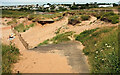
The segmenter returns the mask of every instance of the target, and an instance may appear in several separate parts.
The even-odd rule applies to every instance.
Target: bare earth
[[[42,47],[32,50],[26,50],[25,48],[19,39],[17,35],[13,41],[14,44],[15,42],[16,48],[17,46],[20,50],[21,55],[20,56],[20,61],[19,59],[18,63],[14,64],[13,72],[16,73],[18,72],[16,71],[20,71],[20,73],[76,73],[74,72],[84,73],[89,72],[88,67],[88,65],[85,57],[82,53],[82,49],[85,48],[81,45],[83,44],[73,43],[68,43],[65,45],[64,43],[62,44],[51,46]],[[112,26],[112,24],[104,23],[104,22],[102,23],[98,21],[97,21],[94,23],[90,24],[90,22],[94,22],[96,19],[97,18],[93,17],[88,21],[85,21],[81,23],[82,25],[73,26],[69,25],[67,25],[68,21],[68,17],[63,17],[65,18],[60,21],[56,22],[52,24],[48,24],[44,26],[38,25],[34,26],[36,27],[31,28],[27,31],[23,33],[21,33],[21,35],[30,46],[33,47],[37,46],[37,45],[45,40],[49,39],[55,36],[56,35],[55,33],[58,28],[62,26],[65,26],[69,28],[63,31],[75,31],[77,34],[85,30],[91,29],[99,27],[108,26]],[[2,29],[2,35],[0,35],[0,39],[2,39],[2,42],[5,43],[9,44],[8,36],[12,33],[11,28],[10,30],[8,25],[6,29],[5,27],[1,25]],[[43,51],[46,50],[48,50],[44,52],[40,52]],[[77,58],[80,57],[79,59]],[[77,51],[74,51],[75,50]],[[70,54],[67,54],[68,53]]]

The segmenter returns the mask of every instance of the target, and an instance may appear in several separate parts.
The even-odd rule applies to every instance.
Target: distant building
[[[111,5],[98,5],[98,7],[113,7],[112,3]]]
[[[44,8],[49,8],[51,6],[49,5],[44,5]]]

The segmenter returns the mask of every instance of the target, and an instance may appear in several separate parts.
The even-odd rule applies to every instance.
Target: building
[[[113,4],[109,5],[98,5],[98,7],[113,7]]]

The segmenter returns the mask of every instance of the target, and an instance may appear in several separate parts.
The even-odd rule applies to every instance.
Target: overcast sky
[[[101,3],[105,2],[110,3],[115,3],[119,1],[120,1],[120,0],[0,0],[0,2],[83,2],[87,3],[92,2],[103,2]]]

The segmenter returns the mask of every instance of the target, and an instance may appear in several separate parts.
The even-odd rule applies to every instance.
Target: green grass
[[[19,53],[19,49],[18,49],[14,46],[10,45],[10,46],[2,44],[2,73],[11,73],[12,71],[13,63],[16,63],[18,59]]]
[[[33,23],[29,25],[24,26],[24,24],[22,23],[17,26],[13,28],[19,32],[26,32],[24,31],[29,30],[29,28],[34,26],[36,24]]]
[[[83,43],[85,40],[89,38],[90,37],[86,37],[97,30],[98,28],[90,30],[85,30],[85,31],[81,33],[77,36],[76,37],[75,39]]]
[[[75,33],[71,31],[70,32],[66,32],[61,34],[58,34],[50,40],[53,41],[53,43],[57,43],[55,44],[67,41],[69,41],[71,40],[67,37],[70,36],[71,36]]]
[[[106,13],[101,16],[101,20],[105,21],[103,20],[107,21],[104,19],[106,18],[108,22],[111,22],[113,24],[119,23],[119,16],[118,15],[111,12],[108,12]]]
[[[19,32],[23,32],[25,28],[23,23],[22,23],[17,26],[13,28]]]
[[[63,42],[70,41],[69,36],[71,36],[75,33],[71,31],[70,32],[66,32],[64,33],[58,34],[54,37],[51,39],[46,40],[38,45],[39,46],[47,44],[49,44],[49,42],[53,42],[51,43],[56,44]]]
[[[13,10],[2,10],[2,17],[14,18],[27,17],[28,14],[30,14],[30,12],[21,11]]]
[[[88,56],[88,60],[90,65],[90,69],[91,73],[117,73],[119,72],[120,74],[120,66],[117,64],[119,63],[118,58],[118,37],[117,39],[118,35],[118,28],[116,27],[106,27],[104,28],[94,29],[83,32],[76,37],[77,42],[78,41],[81,41],[85,46],[84,51],[83,49],[84,54]]]
[[[77,25],[75,24],[81,23],[80,15],[74,15],[70,16],[68,20],[68,24]]]
[[[39,46],[43,45],[48,44],[49,40],[50,39],[46,40],[38,45]]]
[[[90,16],[88,15],[82,15],[81,17],[82,21],[89,20]]]
[[[18,22],[16,21],[18,20],[14,19],[11,21],[7,22],[7,25],[16,24]]]
[[[62,13],[57,13],[57,12],[53,14],[38,14],[40,15],[36,14],[30,14],[29,17],[31,19],[34,21],[37,21],[47,19],[51,19],[55,21],[61,20],[63,17],[64,12]],[[58,18],[58,19],[55,18],[59,17]]]

